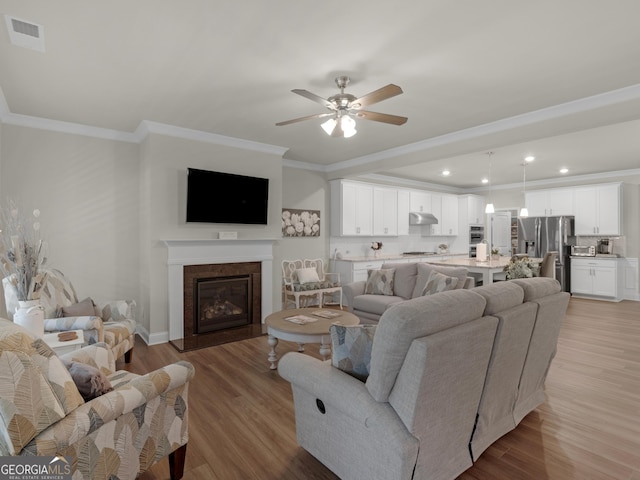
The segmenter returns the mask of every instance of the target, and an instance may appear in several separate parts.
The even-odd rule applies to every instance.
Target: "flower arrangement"
[[[492,248],[491,251],[491,255],[499,255],[500,253],[500,252],[499,248]]]
[[[504,269],[507,279],[524,278],[530,278],[538,275],[539,271],[539,264],[532,261],[528,256],[518,258],[514,256],[509,263]]]
[[[378,241],[370,243],[372,244],[370,248],[376,252],[382,249],[383,245],[383,243]]]
[[[33,219],[28,223],[12,201],[8,210],[0,210],[0,270],[16,288],[18,301],[35,300],[40,298],[40,291],[47,274],[39,271],[41,266],[46,263],[45,246],[40,237],[40,224],[38,220],[40,212],[37,208],[32,213]]]

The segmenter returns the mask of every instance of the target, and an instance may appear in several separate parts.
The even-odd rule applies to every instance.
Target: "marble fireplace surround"
[[[234,240],[200,239],[198,240],[163,240],[168,249],[168,283],[169,317],[169,340],[181,340],[184,336],[184,266],[189,265],[221,264],[228,263],[261,262],[261,322],[273,311],[273,244],[275,240],[265,239],[238,239]]]

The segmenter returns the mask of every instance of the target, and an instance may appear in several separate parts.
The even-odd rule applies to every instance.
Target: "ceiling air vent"
[[[11,42],[14,45],[42,52],[45,52],[44,43],[44,27],[41,25],[15,17],[9,15],[5,15],[6,24]]]

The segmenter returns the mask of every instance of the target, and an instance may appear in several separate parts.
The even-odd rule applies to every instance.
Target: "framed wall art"
[[[283,237],[318,237],[320,234],[320,210],[309,210],[282,208],[282,233]]]

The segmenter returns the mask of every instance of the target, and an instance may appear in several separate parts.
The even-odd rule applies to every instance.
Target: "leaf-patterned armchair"
[[[188,434],[188,385],[194,374],[193,366],[189,362],[181,361],[141,376],[125,371],[115,371],[115,362],[111,350],[102,342],[59,357],[48,346],[42,339],[36,339],[23,328],[5,319],[0,319],[0,456],[60,456],[71,458],[72,480],[125,480],[134,478],[168,455],[171,479],[176,480],[182,477]],[[85,402],[61,358],[91,365],[104,373],[114,388],[109,392]]]
[[[316,299],[320,308],[324,303],[324,295],[338,295],[340,308],[342,308],[342,290],[339,273],[329,273],[324,271],[324,263],[322,259],[299,259],[295,260],[285,260],[282,262],[283,284],[283,291],[285,303],[291,302],[294,303],[296,308],[301,308],[301,298],[304,299],[302,303],[306,305],[309,296]]]
[[[85,345],[103,342],[110,347],[116,359],[124,355],[126,363],[130,363],[134,345],[136,323],[133,316],[134,301],[128,300],[106,301],[94,300],[94,305],[89,301],[89,312],[83,312],[79,315],[70,314],[61,317],[60,313],[65,309],[74,310],[75,306],[80,305],[75,289],[69,280],[61,271],[54,269],[44,270],[47,274],[40,292],[40,304],[44,307],[45,319],[45,332],[56,332],[74,330],[83,330]],[[12,319],[18,303],[17,292],[9,277],[3,279],[4,292],[8,318]]]

